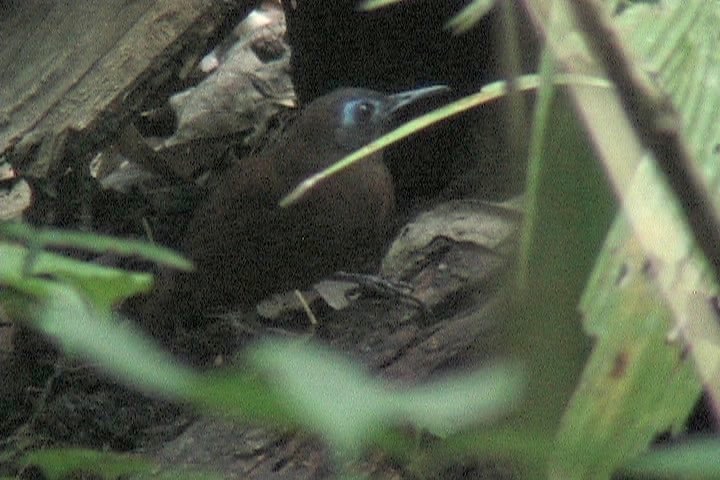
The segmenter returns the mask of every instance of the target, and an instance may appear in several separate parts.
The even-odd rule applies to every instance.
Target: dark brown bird
[[[390,120],[399,109],[421,98],[447,90],[446,87],[430,87],[391,95],[363,89],[339,89],[310,103],[275,146],[259,156],[249,157],[229,168],[205,205],[196,212],[187,229],[181,248],[195,263],[197,271],[190,273],[165,273],[160,277],[157,290],[148,300],[141,313],[147,326],[157,333],[166,328],[174,312],[202,311],[212,307],[235,305],[244,308],[254,305],[270,294],[307,286],[322,277],[342,269],[353,270],[364,252],[378,252],[387,239],[388,229],[395,207],[393,181],[379,153],[365,159],[317,186],[298,203],[288,208],[279,207],[278,202],[304,179],[326,167],[384,133]]]

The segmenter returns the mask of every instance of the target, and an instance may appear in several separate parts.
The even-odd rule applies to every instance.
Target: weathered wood
[[[94,2],[87,0],[72,2],[41,1],[4,3],[6,9],[0,23],[0,155],[14,149],[13,161],[21,171],[39,176],[46,175],[53,161],[61,156],[65,142],[52,140],[64,132],[79,131],[89,140],[89,146],[99,143],[124,119],[157,84],[183,65],[180,60],[196,57],[205,47],[206,40],[219,26],[230,9],[239,7],[231,2],[207,0],[174,0],[122,2]],[[39,162],[26,154],[45,141],[51,141],[51,155],[40,155],[43,160]]]

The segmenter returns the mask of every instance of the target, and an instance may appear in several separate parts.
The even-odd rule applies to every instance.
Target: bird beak
[[[392,114],[406,106],[416,102],[421,99],[449,92],[451,90],[448,86],[441,85],[426,87],[402,92],[388,96],[389,104],[388,114]]]

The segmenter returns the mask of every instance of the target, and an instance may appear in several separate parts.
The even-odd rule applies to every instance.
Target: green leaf
[[[41,298],[47,295],[46,289],[52,289],[51,283],[55,283],[59,280],[79,288],[97,306],[108,310],[120,301],[134,295],[147,292],[151,289],[153,283],[151,274],[135,273],[69,258],[62,255],[39,250],[33,250],[17,245],[0,243],[0,284]]]
[[[248,362],[281,396],[281,400],[299,424],[321,434],[344,453],[353,455],[372,442],[388,427],[409,424],[439,435],[446,435],[482,422],[489,422],[513,408],[521,396],[523,381],[518,369],[509,365],[500,365],[480,370],[475,373],[405,390],[390,388],[381,381],[372,377],[344,357],[325,348],[309,343],[275,341],[262,343],[249,354]]]
[[[405,1],[406,0],[366,0],[359,5],[358,9],[362,11],[369,11],[374,10],[385,7]]]
[[[456,15],[446,23],[446,28],[452,30],[454,34],[461,34],[466,32],[469,30],[486,15],[488,14],[495,4],[497,0],[474,0],[466,6]]]
[[[439,435],[447,435],[505,414],[521,399],[523,380],[517,368],[507,365],[500,365],[463,376],[405,390],[392,389],[367,374],[344,357],[313,344],[282,342],[266,342],[254,348],[247,356],[247,368],[241,372],[229,371],[203,375],[181,365],[129,325],[96,310],[70,288],[56,285],[35,322],[36,326],[70,354],[92,359],[105,371],[127,384],[156,395],[190,403],[207,412],[249,420],[262,419],[276,423],[300,425],[321,434],[337,448],[348,454],[355,454],[375,441],[388,428],[408,423]]]
[[[578,387],[564,417],[553,467],[556,478],[609,478],[618,466],[646,449],[657,433],[669,429],[679,429],[696,401],[701,388],[696,378],[692,363],[687,361],[682,344],[668,337],[671,315],[657,287],[651,281],[652,267],[647,265],[638,242],[629,235],[631,231],[627,221],[621,218],[616,221],[583,299],[582,309],[585,314],[585,326],[596,342]]]
[[[95,362],[99,368],[125,384],[151,394],[177,401],[190,403],[205,412],[238,418],[271,420],[277,423],[287,423],[289,418],[280,407],[277,393],[270,392],[265,384],[254,374],[232,370],[211,374],[203,374],[181,364],[152,340],[134,327],[131,323],[87,304],[79,293],[69,287],[55,284],[47,292],[48,298],[38,310],[33,326],[48,336],[68,354],[81,357]]]
[[[661,479],[668,478],[720,479],[720,442],[716,439],[699,439],[675,446],[655,449],[635,459],[622,469],[625,473],[635,476],[649,477]]]
[[[27,243],[35,248],[58,247],[71,247],[100,254],[109,253],[114,253],[126,256],[136,256],[153,261],[159,264],[182,270],[192,270],[192,264],[180,255],[166,248],[156,246],[143,241],[122,239],[89,233],[34,228],[26,224],[15,222],[0,222],[0,237]]]
[[[532,471],[534,475],[518,476],[518,478],[545,478],[547,461],[554,448],[554,438],[546,432],[539,432],[523,426],[511,425],[504,425],[485,428],[478,428],[448,437],[443,443],[435,446],[428,454],[425,468],[419,471],[428,471],[435,465],[446,465],[452,462],[472,457],[501,459],[510,462],[521,471]]]
[[[516,313],[507,325],[508,340],[514,353],[527,365],[530,382],[525,414],[522,418],[524,428],[554,432],[586,359],[589,341],[581,329],[577,305],[615,208],[612,197],[586,137],[565,97],[557,94],[552,80],[553,65],[550,57],[545,54],[542,75],[546,80],[539,93],[533,127],[526,199],[526,219],[523,228],[519,258],[518,289],[514,305]]]
[[[224,477],[217,474],[205,472],[192,472],[176,470],[167,471],[160,475],[156,474],[157,465],[148,460],[136,455],[132,455],[73,448],[59,448],[55,449],[43,449],[26,454],[20,462],[25,466],[36,466],[40,468],[45,476],[51,480],[69,478],[72,474],[82,472],[91,472],[106,480],[135,475],[147,475],[162,479],[201,480],[218,480]]]
[[[122,475],[141,474],[139,473],[151,474],[154,467],[152,463],[137,456],[126,455],[83,449],[68,449],[48,449],[31,452],[24,456],[21,463],[25,466],[35,465],[41,469],[47,478],[53,480],[67,478],[70,474],[80,471],[93,472],[100,475],[105,479],[114,479]]]
[[[637,118],[628,118],[616,91],[591,90],[571,87],[570,91],[600,158],[624,208],[616,220],[582,300],[586,331],[596,340],[593,351],[571,403],[564,414],[550,478],[610,478],[618,466],[645,449],[657,432],[678,428],[684,422],[701,389],[685,353],[689,352],[697,359],[696,366],[712,382],[718,370],[717,327],[709,300],[717,291],[679,208],[637,132]],[[651,65],[654,80],[664,83],[691,128],[682,130],[693,142],[709,170],[718,165],[711,153],[718,140],[718,92],[707,92],[707,82],[717,78],[716,44],[717,3],[693,2],[664,2],[661,8],[631,7],[621,21],[636,45],[643,66]],[[550,45],[568,72],[594,74],[599,70],[570,20],[562,16],[567,8],[558,2],[555,18],[545,19]],[[581,7],[594,8],[588,1]],[[682,342],[690,341],[689,351]],[[614,48],[608,41],[603,48]]]
[[[33,325],[52,339],[70,355],[79,356],[100,362],[101,368],[125,383],[149,392],[176,399],[189,398],[189,394],[200,381],[199,375],[189,369],[179,366],[170,355],[159,349],[155,343],[135,329],[129,322],[122,323],[108,312],[101,311],[88,304],[79,293],[70,288],[57,286],[41,308]]]

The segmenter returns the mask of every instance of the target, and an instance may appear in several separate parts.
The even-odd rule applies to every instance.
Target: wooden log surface
[[[67,132],[82,132],[87,150],[99,144],[118,127],[163,78],[182,67],[182,59],[191,59],[202,53],[209,38],[222,23],[231,9],[241,9],[249,1],[223,2],[208,0],[142,0],[131,2],[95,2],[88,0],[61,2],[39,0],[28,2],[4,2],[0,25],[0,155],[12,151],[11,161],[24,175],[45,176],[64,150]],[[39,145],[39,155],[31,155]]]

